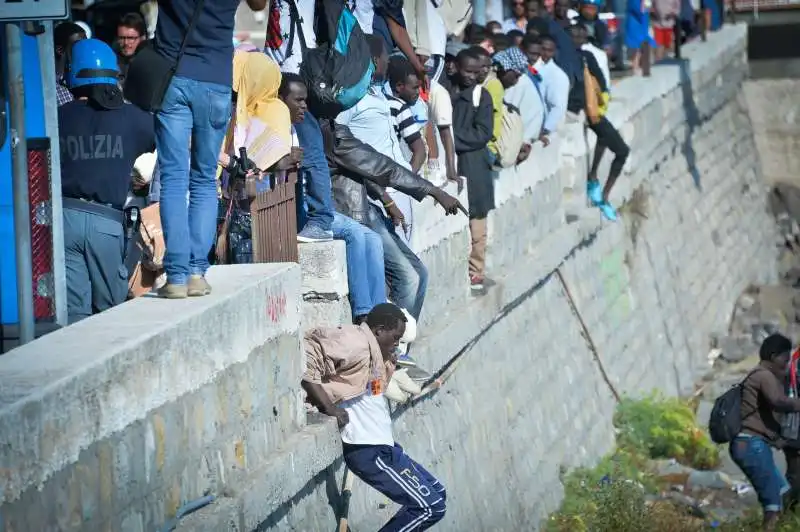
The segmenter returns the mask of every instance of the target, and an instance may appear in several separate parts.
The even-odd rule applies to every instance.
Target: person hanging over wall
[[[412,108],[419,99],[421,83],[410,62],[403,57],[395,56],[389,60],[387,74],[391,93],[386,93],[394,128],[397,138],[405,143],[411,152],[411,159],[409,163],[414,173],[419,173],[426,158],[426,151],[422,136],[425,124],[416,118]]]
[[[771,448],[782,448],[786,442],[781,437],[781,427],[777,413],[800,412],[800,399],[787,397],[783,390],[792,347],[791,341],[783,335],[773,334],[764,340],[759,350],[760,362],[742,382],[741,410],[742,414],[742,430],[729,445],[729,451],[732,459],[746,475],[756,492],[763,509],[765,530],[774,530],[784,506],[784,497],[788,497],[790,486],[775,464]]]
[[[68,86],[67,79],[69,72],[72,54],[72,46],[77,42],[87,38],[85,31],[81,26],[72,22],[62,22],[55,27],[54,32],[54,47],[56,78],[56,88],[57,104],[60,106],[73,100],[74,98]]]
[[[334,239],[344,240],[346,245],[346,262],[350,303],[354,323],[359,324],[363,322],[370,310],[379,304],[386,302],[386,292],[383,247],[380,236],[364,225],[338,212],[334,212],[332,227]],[[307,111],[307,87],[300,75],[284,72],[280,87],[280,98],[287,105],[294,124],[302,123],[304,115]],[[326,163],[325,172],[329,172]],[[326,179],[330,180],[330,174]]]
[[[453,79],[451,95],[453,106],[455,145],[458,157],[459,174],[466,177],[468,186],[471,245],[469,264],[469,273],[471,290],[476,296],[485,293],[486,282],[485,271],[485,261],[487,237],[487,217],[489,212],[494,209],[494,185],[492,172],[486,147],[493,137],[493,107],[491,97],[478,83],[483,61],[481,56],[469,50],[462,50],[457,57],[457,69]]]
[[[569,29],[574,38],[574,44],[586,65],[591,79],[586,81],[595,83],[600,92],[599,100],[597,104],[596,116],[591,116],[595,113],[586,95],[587,91],[584,85],[572,87],[569,94],[568,110],[573,113],[578,113],[582,110],[586,110],[588,126],[597,136],[597,142],[587,181],[587,194],[592,204],[598,207],[605,218],[614,222],[617,218],[616,211],[609,201],[611,191],[624,166],[631,150],[618,131],[606,117],[610,96],[604,75],[592,53],[581,49],[580,34],[581,30],[577,24]],[[615,156],[611,164],[608,177],[602,188],[597,175],[600,163],[607,149],[611,150]]]
[[[395,368],[395,354],[406,327],[406,317],[396,305],[386,303],[374,307],[360,326],[347,325],[336,328],[319,328],[309,331],[305,336],[306,369],[301,383],[309,402],[322,413],[335,418],[340,429],[345,463],[353,474],[402,507],[378,532],[397,532],[429,529],[444,518],[446,510],[446,491],[444,485],[421,465],[413,460],[394,439],[388,403],[384,395]]]
[[[67,78],[74,100],[59,107],[58,120],[61,150],[61,179],[63,202],[65,259],[67,282],[68,322],[73,323],[124,302],[128,293],[128,274],[124,263],[125,241],[125,217],[123,210],[131,184],[134,163],[139,156],[154,150],[155,142],[153,119],[151,115],[124,101],[118,82],[119,69],[114,51],[104,42],[94,39],[83,39],[73,44],[71,52],[71,63]]]

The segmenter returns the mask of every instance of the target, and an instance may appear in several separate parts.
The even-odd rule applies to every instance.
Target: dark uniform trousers
[[[85,209],[72,207],[77,200],[65,199],[63,214],[68,314],[70,324],[122,303],[126,299],[128,291],[128,273],[124,263],[125,243],[125,235],[123,213],[119,210],[119,220],[98,213],[95,207]]]

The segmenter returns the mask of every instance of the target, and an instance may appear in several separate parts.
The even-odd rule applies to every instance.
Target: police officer
[[[67,81],[75,100],[59,107],[59,121],[68,312],[70,324],[119,304],[126,299],[128,288],[128,273],[124,265],[125,237],[125,220],[123,209],[131,183],[131,174],[134,162],[141,154],[155,150],[154,125],[152,116],[131,104],[125,103],[118,82],[119,72],[116,55],[108,45],[96,39],[77,41],[72,48],[72,59]]]

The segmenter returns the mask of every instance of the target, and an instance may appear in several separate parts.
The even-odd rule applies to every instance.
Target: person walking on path
[[[324,414],[336,418],[341,434],[345,465],[362,480],[402,507],[378,532],[406,532],[427,530],[444,518],[446,509],[446,491],[442,483],[421,465],[412,459],[394,439],[391,418],[385,393],[395,368],[395,354],[406,329],[406,317],[400,308],[390,303],[384,303],[373,308],[361,325],[347,325],[336,328],[316,328],[305,335],[306,368],[301,385],[308,395],[308,401]]]
[[[792,345],[789,339],[779,334],[772,334],[764,340],[759,350],[760,362],[742,382],[742,397],[741,401],[742,429],[729,445],[729,451],[732,459],[745,474],[756,492],[764,513],[764,530],[774,530],[790,491],[789,483],[776,466],[771,448],[783,448],[786,442],[781,436],[780,413],[800,412],[800,399],[788,397],[784,392],[784,387]]]

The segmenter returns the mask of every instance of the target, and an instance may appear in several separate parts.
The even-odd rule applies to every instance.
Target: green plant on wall
[[[676,398],[665,398],[658,395],[652,395],[642,399],[624,398],[615,412],[614,423],[618,430],[617,444],[623,446],[632,446],[643,450],[652,458],[673,458],[682,463],[698,469],[710,469],[719,465],[719,449],[710,439],[706,433],[697,426],[694,411],[687,402]]]
[[[700,532],[708,529],[703,520],[692,517],[686,510],[656,496],[665,487],[652,469],[652,458],[674,458],[695,468],[713,468],[719,464],[719,449],[697,425],[693,408],[687,401],[654,395],[639,399],[623,398],[615,413],[614,424],[618,431],[616,450],[593,468],[580,468],[562,474],[565,495],[560,509],[548,519],[545,529],[550,532]]]

